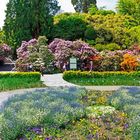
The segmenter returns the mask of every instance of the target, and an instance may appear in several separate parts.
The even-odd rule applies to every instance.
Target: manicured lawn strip
[[[65,72],[64,73],[63,77],[66,81],[79,85],[84,86],[101,85],[117,85],[134,86],[140,86],[140,72],[89,72],[73,71],[67,71]]]
[[[20,73],[17,72],[13,73],[0,73],[0,91],[3,91],[12,90],[26,88],[41,87],[43,87],[44,86],[40,80],[40,73],[35,73],[37,72],[33,73],[34,72],[30,73],[25,72],[21,73],[23,72]]]

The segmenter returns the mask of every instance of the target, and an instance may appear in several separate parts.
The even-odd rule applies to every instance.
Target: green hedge
[[[1,72],[0,75],[0,92],[3,91],[13,90],[20,89],[29,88],[40,87],[44,87],[44,86],[41,80],[41,74],[38,72],[13,72],[5,73]]]
[[[77,71],[66,71],[65,73],[64,71],[63,78],[66,80],[73,83],[80,85],[135,85],[140,86],[140,71],[128,72],[119,71],[117,72],[91,72],[83,71],[85,72]]]
[[[9,73],[5,72],[7,73],[1,72],[0,74],[0,78],[18,78],[23,79],[21,78],[27,79],[25,78],[30,79],[28,78],[33,79],[35,79],[33,80],[39,81],[41,77],[41,74],[38,72],[7,72]]]

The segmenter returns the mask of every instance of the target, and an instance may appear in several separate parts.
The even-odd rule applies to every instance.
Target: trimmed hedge
[[[44,87],[44,86],[41,80],[41,74],[38,72],[13,72],[5,73],[1,72],[0,75],[0,92],[3,91],[13,90],[20,89],[29,88],[40,87]]]
[[[73,83],[80,85],[135,85],[140,86],[140,71],[126,72],[121,71],[115,72],[96,72],[92,71],[94,72],[84,71],[85,72],[77,71],[66,71],[65,73],[64,71],[63,78],[66,80]]]
[[[30,79],[34,79],[36,81],[40,81],[41,75],[39,72],[5,72],[7,73],[1,72],[0,74],[0,78],[18,78],[23,79],[21,78],[27,79],[25,78]]]

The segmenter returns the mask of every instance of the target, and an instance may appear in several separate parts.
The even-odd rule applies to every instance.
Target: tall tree
[[[50,35],[53,23],[53,15],[54,15],[58,12],[60,8],[58,5],[58,4],[57,0],[9,0],[9,3],[7,4],[6,17],[6,18],[3,30],[5,31],[6,39],[9,45],[13,46],[14,48],[20,45],[21,41],[24,40],[28,40],[32,38],[36,38],[40,35],[45,35],[48,37]]]
[[[71,0],[72,5],[73,5],[76,12],[81,12],[88,13],[88,11],[91,5],[95,5],[96,7],[96,2],[97,4],[96,0]]]
[[[138,20],[139,24],[140,22],[140,0],[119,0],[118,3],[118,4],[117,8],[119,13],[122,14],[127,15],[125,14],[130,15],[133,17]]]

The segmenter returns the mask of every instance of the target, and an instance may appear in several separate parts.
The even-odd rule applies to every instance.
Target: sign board
[[[77,59],[75,57],[71,57],[70,60],[70,70],[75,69],[77,69]]]

